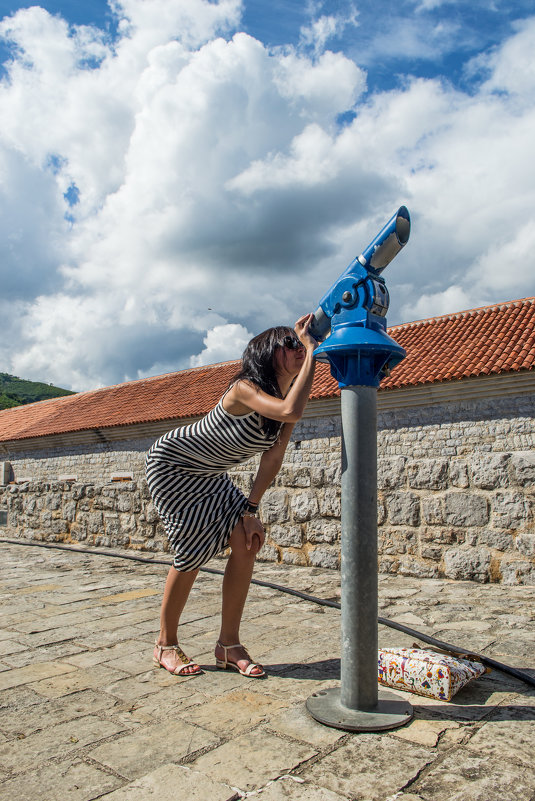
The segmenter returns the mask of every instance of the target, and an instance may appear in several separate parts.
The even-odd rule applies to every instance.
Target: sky
[[[389,325],[535,295],[535,59],[535,13],[532,0],[362,0],[108,0],[56,0],[35,5],[0,1],[0,371],[81,391],[239,357],[249,338],[273,324],[293,324],[300,315],[314,310],[330,285],[402,204],[408,206],[412,222],[410,241],[383,273],[390,294]]]

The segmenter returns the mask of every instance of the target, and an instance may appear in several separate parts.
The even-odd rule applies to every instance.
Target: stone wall
[[[517,396],[385,411],[378,415],[378,510],[380,571],[409,575],[535,584],[535,454],[534,395]],[[16,479],[26,475],[33,480],[0,488],[0,511],[7,511],[7,525],[0,525],[0,536],[17,537],[161,550],[166,539],[150,499],[143,476],[143,457],[154,436],[134,441],[58,448],[56,453],[10,454]],[[263,499],[261,510],[268,534],[263,559],[335,568],[339,566],[340,511],[340,420],[339,416],[304,418],[295,429],[281,472]],[[254,460],[233,471],[236,482],[247,493],[257,468]],[[134,481],[110,484],[112,472],[131,471]],[[59,473],[79,475],[75,483],[56,480]]]

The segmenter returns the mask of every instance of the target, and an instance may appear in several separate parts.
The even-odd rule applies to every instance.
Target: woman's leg
[[[160,632],[156,645],[178,645],[177,631],[180,617],[187,601],[190,592],[199,570],[179,572],[172,566],[169,571],[165,585],[160,616]],[[162,660],[167,668],[173,668],[182,664],[177,653],[173,651],[166,651],[162,656]],[[198,670],[198,666],[193,664],[182,672],[189,673]]]
[[[222,598],[222,615],[219,642],[226,646],[236,644],[240,642],[239,630],[244,607],[252,576],[256,555],[256,549],[246,550],[244,526],[240,521],[233,530],[230,539],[231,554],[228,560],[223,579]],[[228,649],[228,659],[244,670],[251,661],[244,647]],[[216,658],[224,659],[224,650],[216,645]],[[263,673],[260,667],[252,671],[252,675]]]

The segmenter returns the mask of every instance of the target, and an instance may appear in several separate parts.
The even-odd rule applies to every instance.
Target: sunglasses
[[[288,335],[283,338],[281,345],[291,350],[295,350],[299,349],[304,348],[304,346],[301,341],[290,335]]]

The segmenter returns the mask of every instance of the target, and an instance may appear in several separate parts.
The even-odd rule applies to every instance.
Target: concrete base
[[[317,691],[307,699],[306,706],[312,717],[322,724],[347,731],[360,731],[364,732],[383,731],[400,727],[409,722],[413,716],[413,709],[410,703],[387,691],[379,690],[377,706],[371,711],[354,710],[342,705],[340,699],[340,687]]]

